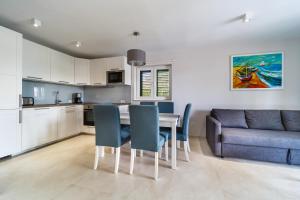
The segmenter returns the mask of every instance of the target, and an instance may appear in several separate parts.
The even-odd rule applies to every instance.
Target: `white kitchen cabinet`
[[[97,85],[101,86],[102,85],[106,85],[106,79],[107,63],[107,59],[93,59],[91,60],[90,61],[90,73],[91,85]]]
[[[51,59],[50,49],[46,47],[30,41],[23,39],[23,78],[44,81],[50,81],[51,67],[50,63],[51,63],[50,59]]]
[[[0,129],[1,127],[0,136],[0,157],[2,157],[13,154],[17,152],[21,144],[20,142],[21,140],[19,139],[20,135],[18,124],[19,124],[19,111],[15,110],[0,110]]]
[[[22,151],[24,151],[53,141],[57,140],[58,136],[58,109],[55,107],[43,107],[39,108],[31,108],[23,109],[23,113],[22,134]]]
[[[83,130],[83,119],[84,121],[83,112],[83,105],[79,105],[77,106],[76,107],[76,134],[82,132]]]
[[[54,50],[51,50],[51,81],[52,81],[65,84],[74,84],[74,57],[68,55]]]
[[[22,91],[22,35],[16,32],[0,26],[0,157],[11,155],[16,153],[20,150],[21,144],[21,132],[20,127],[19,114],[21,111],[21,100],[20,95]]]
[[[64,107],[60,107],[59,118],[59,119],[58,138],[60,139],[64,138],[77,134],[77,122],[76,111],[76,107],[74,106],[66,106]]]
[[[76,58],[75,59],[75,84],[80,85],[89,85],[90,83],[90,64],[88,59]]]
[[[106,58],[107,60],[107,71],[111,71],[124,70],[126,65],[128,65],[127,62],[127,58],[124,56],[120,56],[116,57],[112,57]]]

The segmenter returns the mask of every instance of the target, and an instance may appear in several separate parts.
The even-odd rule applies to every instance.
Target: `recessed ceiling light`
[[[250,22],[253,18],[253,13],[249,12],[246,12],[243,16],[243,22],[246,23]]]
[[[81,47],[82,43],[80,41],[76,41],[75,44],[75,45],[77,48]]]
[[[31,22],[34,27],[37,28],[41,26],[42,24],[43,23],[39,20],[35,18],[34,17],[31,21],[33,22]]]

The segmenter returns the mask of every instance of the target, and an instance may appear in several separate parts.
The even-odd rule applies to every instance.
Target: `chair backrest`
[[[158,102],[159,113],[174,113],[174,102]]]
[[[142,101],[141,100],[140,105],[155,105],[155,102],[147,101]]]
[[[190,117],[191,105],[192,104],[188,103],[185,108],[185,109],[183,117],[182,130],[184,137],[186,137],[187,139],[189,132],[189,125]]]
[[[121,145],[120,123],[120,115],[118,106],[114,105],[95,105],[93,110],[96,133],[96,145],[101,146],[120,147]]]
[[[149,105],[133,105],[129,106],[130,121],[131,131],[131,148],[152,151],[157,152],[159,148],[159,117],[158,108],[157,106]]]

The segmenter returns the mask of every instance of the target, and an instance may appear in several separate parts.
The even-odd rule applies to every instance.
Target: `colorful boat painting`
[[[241,55],[236,55],[231,57],[231,89],[236,90],[274,89],[283,89],[283,52],[276,52],[274,53],[255,54]]]

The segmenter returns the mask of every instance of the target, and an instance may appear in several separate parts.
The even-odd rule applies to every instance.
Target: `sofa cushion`
[[[246,121],[249,128],[254,129],[277,130],[285,130],[282,123],[280,111],[278,110],[245,110]]]
[[[282,120],[284,125],[286,129],[286,130],[291,131],[296,131],[300,132],[300,111],[296,111],[285,110],[281,111],[282,116]]]
[[[286,148],[291,149],[289,148],[299,149],[300,147],[300,132],[282,131],[267,130],[251,129],[229,128],[222,128],[222,134],[223,138],[222,139],[223,143],[234,144],[245,145],[256,146],[267,147],[282,148]]]
[[[222,127],[242,128],[248,128],[245,118],[245,115],[244,110],[240,110],[224,109],[212,109],[211,116],[218,120],[221,123]]]
[[[292,149],[290,150],[289,163],[295,165],[300,165],[300,150],[296,149]]]

